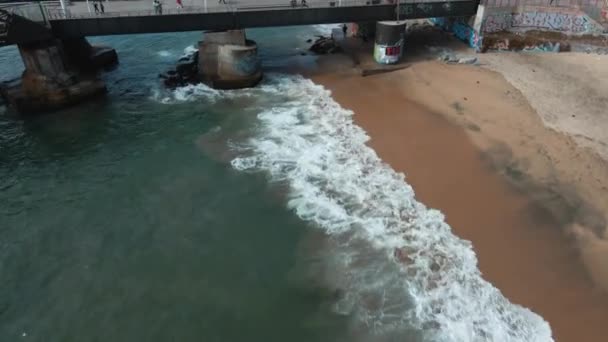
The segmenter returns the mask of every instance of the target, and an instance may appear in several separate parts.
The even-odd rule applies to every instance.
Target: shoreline
[[[472,242],[484,277],[498,288],[511,301],[529,308],[547,320],[557,341],[603,341],[605,319],[608,315],[608,292],[603,292],[604,280],[602,258],[608,255],[608,249],[603,250],[602,227],[608,203],[603,203],[601,185],[608,186],[607,163],[593,150],[578,145],[570,137],[545,126],[523,95],[499,74],[484,68],[415,60],[407,69],[362,78],[350,65],[340,65],[337,71],[314,73],[311,79],[332,91],[332,97],[342,106],[355,112],[354,121],[372,137],[369,144],[381,158],[399,172],[403,172],[421,202],[444,213],[455,234]],[[339,57],[332,57],[319,64],[337,64]],[[580,163],[568,166],[570,158],[575,156]],[[572,174],[579,177],[579,184],[572,185]]]

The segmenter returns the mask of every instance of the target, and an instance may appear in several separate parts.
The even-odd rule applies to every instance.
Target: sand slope
[[[603,237],[608,209],[608,167],[598,150],[580,146],[580,140],[547,127],[521,91],[513,87],[498,73],[474,66],[448,65],[433,61],[414,63],[405,70],[362,78],[356,72],[317,76],[315,80],[331,88],[338,103],[355,111],[355,120],[372,136],[371,145],[385,161],[404,173],[421,201],[444,212],[448,222],[457,234],[473,242],[483,274],[514,302],[527,306],[548,320],[558,341],[605,341],[605,325],[608,314],[608,295],[601,290],[608,255]],[[578,103],[575,116],[581,121],[567,133],[584,135],[603,145],[602,129],[595,129],[607,119],[599,114],[602,101],[602,90],[596,90],[591,100]],[[544,96],[538,82],[527,81],[522,77],[528,97]],[[552,124],[568,126],[568,120],[559,114]],[[538,101],[550,113],[552,105],[560,106],[560,102]],[[500,64],[502,59],[510,60],[511,55],[501,54],[491,61]],[[557,98],[565,96],[556,90]],[[590,115],[594,120],[582,121]],[[587,81],[582,74],[580,82]]]

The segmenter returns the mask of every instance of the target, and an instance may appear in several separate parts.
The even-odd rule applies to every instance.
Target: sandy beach
[[[332,57],[320,62],[333,65],[332,71],[316,74],[314,80],[331,90],[336,101],[355,112],[355,120],[371,137],[370,144],[384,161],[405,174],[421,202],[442,211],[453,230],[459,236],[472,241],[483,276],[498,288],[513,302],[527,307],[544,317],[550,324],[556,341],[605,341],[608,311],[608,238],[606,215],[608,211],[608,109],[608,56],[573,54],[544,54],[540,55],[496,54],[478,55],[481,66],[448,65],[415,51],[428,49],[413,40],[412,54],[405,59],[405,69],[366,77],[361,76],[361,66],[367,61],[356,60],[355,65],[348,64],[343,57]],[[445,38],[452,47],[459,44]]]

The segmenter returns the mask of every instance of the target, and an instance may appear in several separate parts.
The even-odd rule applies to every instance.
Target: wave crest
[[[345,292],[335,307],[338,312],[352,314],[375,334],[390,334],[410,327],[422,332],[423,339],[433,341],[552,341],[551,331],[547,322],[526,308],[511,303],[494,287],[482,278],[471,243],[455,236],[439,211],[427,208],[415,199],[413,188],[406,183],[404,175],[391,170],[366,143],[370,137],[351,120],[353,113],[340,107],[323,87],[299,76],[272,76],[258,90],[266,95],[280,96],[280,102],[258,114],[260,126],[258,134],[250,140],[245,148],[248,155],[234,159],[231,163],[236,170],[268,172],[272,181],[285,181],[289,186],[288,206],[303,220],[313,222],[336,240],[336,256],[342,272],[332,275]]]

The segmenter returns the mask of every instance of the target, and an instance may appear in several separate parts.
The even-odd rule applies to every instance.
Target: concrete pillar
[[[263,75],[257,53],[257,46],[255,42],[251,40],[247,40],[243,30],[230,30],[232,31],[210,32],[205,34],[204,41],[199,43],[199,73],[203,82],[216,89],[234,89],[251,87],[256,85],[262,79]]]
[[[487,15],[486,12],[486,6],[480,2],[478,6],[476,15],[473,22],[472,32],[469,38],[469,45],[474,48],[478,51],[482,51],[483,47],[483,24],[485,21]]]
[[[404,21],[385,21],[376,23],[376,32],[374,50],[374,58],[378,63],[385,64],[394,64],[399,62],[403,54],[404,41],[406,25]]]
[[[72,65],[76,67],[81,71],[88,72],[93,72],[105,68],[111,67],[118,64],[118,57],[116,51],[109,46],[101,45],[91,45],[83,36],[78,38],[65,39],[61,40],[68,62]]]
[[[25,66],[25,70],[19,83],[12,84],[2,89],[2,95],[13,108],[22,113],[29,113],[56,110],[80,102],[89,97],[105,93],[106,89],[104,83],[93,74],[85,74],[81,72],[71,64],[66,56],[63,45],[60,40],[50,40],[34,44],[26,45],[19,45],[19,50]]]

